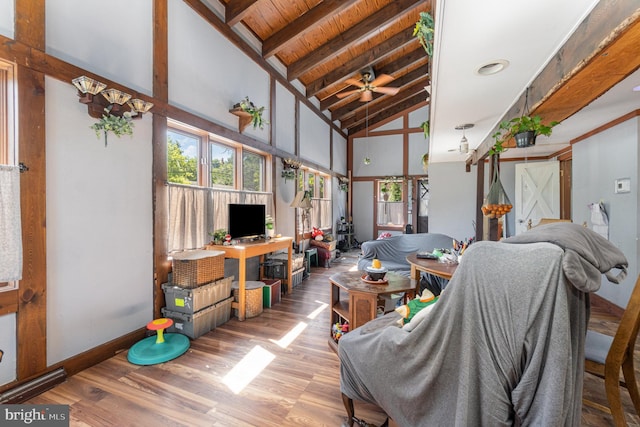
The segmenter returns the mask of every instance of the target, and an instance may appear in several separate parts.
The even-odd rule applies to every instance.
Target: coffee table
[[[406,297],[413,298],[415,294],[417,281],[389,271],[385,277],[387,284],[371,284],[362,280],[363,272],[357,271],[343,272],[335,274],[330,277],[331,293],[331,319],[329,331],[329,346],[337,353],[337,344],[331,336],[331,327],[334,323],[348,321],[350,331],[375,318],[377,314],[378,297],[385,294],[404,293]]]

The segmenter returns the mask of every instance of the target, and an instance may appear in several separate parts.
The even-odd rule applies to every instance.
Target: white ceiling
[[[468,155],[459,153],[458,148],[463,132],[454,128],[465,123],[474,124],[474,128],[464,131],[472,150],[492,134],[494,128],[559,49],[598,2],[597,0],[573,0],[569,1],[547,0],[528,1],[514,0],[488,0],[482,1],[456,0],[438,0],[436,6],[435,50],[433,60],[431,100],[430,162],[464,161]],[[567,119],[555,128],[551,137],[538,137],[535,146],[527,149],[512,149],[502,154],[503,158],[551,154],[568,145],[570,140],[640,107],[640,93],[631,90],[640,84],[640,71],[637,71],[577,114]],[[489,76],[481,76],[476,73],[478,67],[497,60],[505,60],[510,63],[502,72]]]

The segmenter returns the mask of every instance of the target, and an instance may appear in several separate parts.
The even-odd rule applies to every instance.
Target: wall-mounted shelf
[[[252,121],[252,117],[249,113],[244,111],[240,108],[236,108],[229,110],[229,112],[239,117],[239,132],[242,133],[245,129]]]

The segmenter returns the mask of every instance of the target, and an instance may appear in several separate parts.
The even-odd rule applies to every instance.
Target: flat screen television
[[[229,233],[232,239],[252,238],[265,235],[265,216],[266,214],[265,205],[255,204],[229,204]]]

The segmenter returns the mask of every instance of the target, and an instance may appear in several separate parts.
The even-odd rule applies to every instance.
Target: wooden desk
[[[417,254],[413,254],[406,257],[406,260],[411,264],[411,278],[419,282],[421,278],[419,273],[422,271],[441,277],[448,280],[452,277],[458,265],[458,264],[445,263],[430,259],[423,259],[417,258]]]
[[[329,327],[329,346],[337,353],[337,345],[331,336],[331,326],[341,318],[349,322],[349,329],[352,330],[375,318],[377,314],[377,304],[379,295],[406,292],[410,298],[414,297],[417,283],[416,281],[392,272],[387,273],[385,277],[389,284],[370,284],[360,280],[363,272],[353,271],[351,272],[343,272],[335,274],[330,277],[331,293],[331,321]],[[348,293],[348,299],[340,300],[341,289]]]
[[[273,252],[284,249],[288,249],[287,278],[282,280],[286,282],[288,294],[293,291],[292,272],[292,237],[272,238],[266,241],[251,242],[228,246],[220,245],[206,245],[204,249],[211,250],[225,251],[225,258],[239,259],[238,296],[238,302],[232,302],[232,308],[238,308],[238,319],[244,322],[246,311],[246,296],[245,292],[246,276],[246,259],[256,256],[260,256],[260,264],[264,263],[264,255]]]

